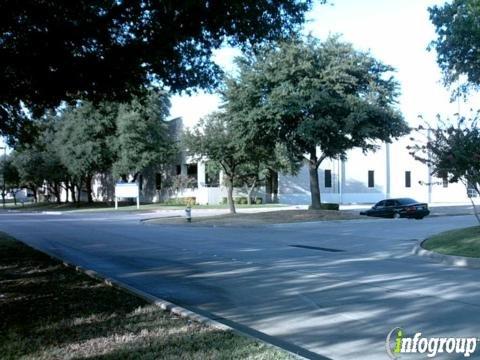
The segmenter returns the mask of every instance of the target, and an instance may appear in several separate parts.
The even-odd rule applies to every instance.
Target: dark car
[[[389,199],[383,200],[374,205],[371,209],[361,212],[360,215],[390,218],[408,218],[421,219],[430,214],[427,203],[420,203],[413,199],[409,198],[399,198],[397,199]]]

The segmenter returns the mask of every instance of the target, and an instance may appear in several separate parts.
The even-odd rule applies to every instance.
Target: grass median
[[[443,254],[450,255],[470,257],[480,258],[480,226],[472,227],[448,231],[435,235],[427,239],[422,245],[425,249]]]
[[[285,210],[269,211],[254,213],[248,213],[226,214],[221,215],[197,217],[192,209],[192,219],[189,225],[208,226],[244,226],[287,223],[321,221],[345,220],[362,219],[366,219],[365,215],[361,217],[357,211],[316,210]],[[150,219],[146,223],[159,224],[187,224],[185,217],[164,217],[162,218]]]
[[[76,359],[80,358],[115,359],[292,359],[290,355],[264,344],[231,332],[215,329],[171,314],[137,297],[66,267],[61,263],[5,235],[0,233],[0,358],[5,359]]]

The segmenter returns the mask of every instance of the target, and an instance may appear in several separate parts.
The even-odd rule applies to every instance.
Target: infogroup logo
[[[396,359],[400,357],[400,354],[413,354],[411,353],[426,354],[428,358],[433,358],[440,354],[444,353],[451,354],[463,354],[464,357],[469,357],[475,352],[479,339],[475,337],[464,338],[444,337],[422,337],[422,332],[416,332],[413,337],[407,337],[404,330],[400,327],[396,327],[389,332],[386,339],[386,349],[387,353],[391,359]]]

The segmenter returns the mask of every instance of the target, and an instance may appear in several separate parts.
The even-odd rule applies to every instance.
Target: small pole
[[[141,208],[140,207],[139,195],[137,195],[137,209]]]
[[[191,223],[191,207],[189,206],[187,206],[185,210],[185,214],[187,222]]]

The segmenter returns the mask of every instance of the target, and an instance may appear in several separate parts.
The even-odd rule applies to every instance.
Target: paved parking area
[[[479,270],[448,267],[410,254],[415,242],[435,232],[476,224],[473,216],[431,217],[420,221],[403,219],[397,220],[377,219],[277,225],[258,227],[234,228],[145,225],[140,223],[143,214],[14,214],[0,213],[0,229],[35,247],[43,249],[78,265],[92,269],[147,292],[191,309],[197,309],[265,333],[312,352],[335,359],[385,359],[385,337],[392,328],[399,326],[412,333],[419,331],[426,336],[480,336],[480,293]]]

